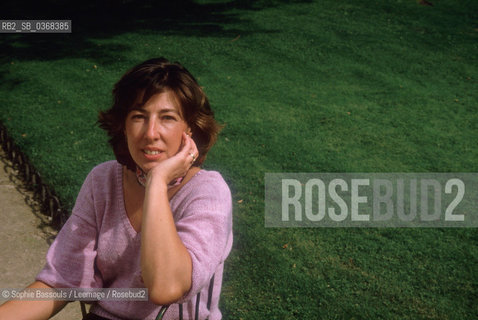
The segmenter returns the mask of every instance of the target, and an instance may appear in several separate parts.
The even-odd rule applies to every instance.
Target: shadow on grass
[[[72,20],[72,34],[5,34],[0,37],[1,62],[6,62],[12,59],[26,61],[37,61],[54,60],[62,58],[92,58],[104,64],[112,63],[120,55],[134,49],[128,44],[109,44],[99,47],[91,41],[97,39],[106,39],[126,33],[145,35],[157,34],[159,36],[171,35],[193,37],[221,37],[233,39],[239,35],[274,32],[270,30],[263,30],[254,27],[253,23],[240,15],[243,10],[260,10],[281,5],[290,1],[282,0],[256,1],[195,1],[187,0],[171,1],[149,0],[120,0],[98,1],[89,0],[64,2],[59,0],[37,1],[28,0],[1,4],[2,19],[29,19],[33,20],[48,19],[65,19]],[[299,0],[295,3],[310,2],[310,0]]]

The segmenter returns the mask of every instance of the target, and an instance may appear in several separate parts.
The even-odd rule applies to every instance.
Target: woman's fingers
[[[188,135],[184,133],[183,132],[184,144],[183,148],[181,151],[183,152],[183,156],[186,157],[187,161],[188,162],[192,165],[194,163],[198,156],[198,150],[196,145],[193,139]]]
[[[190,152],[189,155],[191,156],[192,160],[191,159],[191,164],[195,162],[196,158],[195,154],[192,152]]]

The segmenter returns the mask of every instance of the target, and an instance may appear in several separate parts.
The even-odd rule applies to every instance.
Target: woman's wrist
[[[161,191],[167,192],[167,185],[168,185],[165,178],[159,177],[149,176],[146,182],[146,183],[145,187],[147,191],[150,190],[154,190],[156,194],[156,192],[163,192]]]

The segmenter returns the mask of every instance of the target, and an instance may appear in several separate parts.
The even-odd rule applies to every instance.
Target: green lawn
[[[41,6],[35,3],[0,5],[3,18],[73,19],[73,34],[0,34],[0,121],[67,207],[71,208],[82,181],[94,165],[113,158],[104,134],[95,124],[98,111],[110,107],[112,87],[126,69],[148,58],[162,56],[181,62],[196,76],[210,98],[218,120],[226,126],[204,167],[220,171],[230,184],[234,199],[234,249],[227,263],[221,305],[226,319],[478,319],[478,233],[476,229],[392,229],[348,228],[284,229],[264,227],[264,176],[266,172],[478,172],[478,18],[478,1],[431,0],[434,6],[423,6],[412,0],[380,1],[376,0],[310,1],[180,1],[173,5],[166,1],[113,1],[101,6],[92,1],[73,2],[63,8],[59,1],[50,0],[48,5]]]

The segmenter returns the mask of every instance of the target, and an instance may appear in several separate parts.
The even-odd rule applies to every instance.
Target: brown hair
[[[136,165],[129,152],[124,133],[126,117],[133,106],[138,104],[143,105],[154,95],[168,91],[173,92],[180,106],[181,115],[191,129],[191,136],[197,146],[199,154],[193,165],[201,165],[205,159],[207,153],[216,141],[217,135],[221,128],[216,122],[207,97],[195,79],[188,70],[178,63],[172,63],[164,58],[154,58],[146,61],[134,67],[125,73],[121,79],[115,84],[113,91],[113,104],[110,109],[100,112],[98,121],[101,128],[107,131],[110,138],[109,142],[112,147],[117,160],[131,170],[136,170]]]

